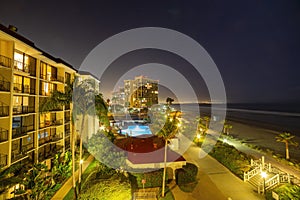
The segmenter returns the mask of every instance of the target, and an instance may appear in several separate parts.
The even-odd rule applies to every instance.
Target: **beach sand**
[[[254,145],[268,149],[272,150],[273,152],[277,154],[282,154],[280,155],[285,156],[285,144],[281,142],[277,142],[275,138],[278,134],[283,132],[285,130],[282,130],[282,132],[275,130],[268,129],[253,125],[246,124],[246,122],[238,122],[234,120],[228,120],[229,124],[232,124],[233,128],[230,131],[229,135],[230,135],[243,141],[248,144]],[[297,147],[290,145],[289,149],[290,153],[290,158],[298,160],[300,163],[300,148],[299,146]],[[300,137],[296,136],[295,136],[294,140],[300,144]]]

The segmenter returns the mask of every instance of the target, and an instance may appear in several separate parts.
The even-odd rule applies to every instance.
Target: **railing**
[[[63,124],[63,120],[61,119],[57,120],[53,120],[51,125],[56,126],[62,125]]]
[[[14,68],[15,70],[27,73],[29,73],[29,66],[25,63],[15,60],[14,61]]]
[[[40,144],[38,145],[42,145],[51,141],[51,136],[47,136],[49,137],[46,137],[39,139],[38,143]]]
[[[0,80],[0,91],[8,91],[9,93],[10,89],[10,82],[4,81],[5,80]]]
[[[12,162],[14,162],[23,158],[27,156],[26,151],[24,150],[14,150],[13,152],[12,150],[11,158]]]
[[[22,150],[25,152],[27,152],[33,149],[34,149],[34,143],[30,143],[22,146]]]
[[[51,121],[47,120],[43,122],[40,122],[39,124],[39,128],[41,128],[50,127],[51,125]]]
[[[34,113],[35,111],[35,110],[34,106],[13,106],[13,114],[21,114]]]
[[[8,140],[8,130],[1,128],[0,129],[0,142],[3,142]]]
[[[0,65],[8,68],[11,68],[11,59],[5,56],[1,55],[0,56]]]
[[[61,140],[63,137],[61,132],[60,134],[56,134],[51,136],[51,141],[55,142]]]
[[[34,130],[34,125],[32,124],[33,125],[24,126],[16,128],[13,128],[12,131],[12,136],[13,138],[17,138],[25,135],[29,132]]]
[[[65,116],[64,120],[65,118],[65,123],[67,123],[71,121],[71,120],[70,116]]]
[[[14,83],[13,86],[14,92],[18,93],[22,93],[33,94],[35,93],[35,89],[34,88],[30,88],[30,86],[28,85],[23,85],[18,83]]]
[[[260,173],[261,171],[260,167],[256,167],[256,168],[248,172],[244,173],[244,181],[246,181],[251,180],[249,179]]]
[[[265,182],[265,190],[267,190],[275,185],[279,184],[280,182],[280,178],[278,173],[277,175],[276,175],[269,179]]]
[[[65,110],[70,110],[70,104],[66,105],[65,106]]]
[[[9,106],[4,104],[5,103],[0,102],[0,117],[9,116]]]
[[[8,163],[8,156],[6,155],[0,154],[0,167],[3,167],[7,165]]]
[[[52,81],[61,82],[59,83],[64,83],[64,77],[60,76],[55,77],[51,76],[50,79]]]

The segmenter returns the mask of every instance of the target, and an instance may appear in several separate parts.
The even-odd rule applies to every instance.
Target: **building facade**
[[[138,76],[133,80],[124,80],[124,90],[126,102],[125,103],[128,107],[141,108],[146,107],[150,107],[155,104],[158,104],[158,80],[153,80],[147,77],[143,76]]]
[[[70,148],[70,135],[72,128],[71,119],[72,105],[58,107],[47,113],[41,113],[38,106],[50,95],[52,90],[64,91],[66,81],[72,79],[73,75],[76,71],[72,66],[60,59],[52,56],[33,45],[35,44],[14,31],[0,24],[0,167],[5,168],[17,163],[31,163],[44,162],[49,164],[54,155],[60,151],[63,152]]]

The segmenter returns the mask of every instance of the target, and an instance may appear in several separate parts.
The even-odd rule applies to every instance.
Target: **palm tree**
[[[167,97],[166,101],[167,105],[171,106],[170,105],[174,102],[174,99],[169,97]]]
[[[225,121],[223,129],[223,133],[227,133],[225,134],[229,135],[229,130],[233,128],[233,126]]]
[[[279,134],[275,137],[277,142],[281,142],[285,143],[286,155],[286,159],[288,160],[290,159],[289,152],[289,144],[296,146],[298,146],[298,143],[292,140],[296,136],[294,136],[287,132],[284,132]]]
[[[75,81],[67,80],[66,83],[65,91],[63,92],[55,90],[51,93],[50,97],[46,98],[43,102],[40,103],[40,112],[48,112],[60,106],[64,106],[76,101],[76,103],[73,108],[73,116],[71,121],[72,125],[71,141],[72,155],[72,170],[73,186],[75,198],[77,198],[76,188],[75,169],[75,146],[77,138],[75,132],[75,120],[74,116],[82,115],[82,125],[85,119],[85,115],[90,112],[93,108],[95,108],[100,121],[101,119],[107,123],[109,121],[104,119],[107,114],[107,105],[103,99],[101,94],[96,94],[93,92],[94,84],[91,80],[87,79],[82,82],[78,81],[79,79],[75,77]],[[81,161],[82,149],[82,140],[80,140],[80,159]],[[75,89],[76,95],[73,95],[74,91],[73,85],[75,84],[76,88]],[[96,106],[92,108],[94,101]],[[90,99],[94,100],[93,103]]]
[[[206,121],[205,119],[199,116],[200,117],[196,117],[195,121],[197,124],[197,132],[200,132],[201,134],[205,134],[207,130],[208,125],[206,123],[204,124],[201,122]]]
[[[173,117],[168,116],[163,127],[157,134],[158,136],[163,138],[165,142],[164,157],[164,169],[163,173],[162,192],[162,197],[164,197],[165,193],[165,187],[166,171],[167,153],[168,141],[172,138],[177,134],[179,128],[178,123],[179,125],[179,121],[176,116],[177,113],[176,114],[172,116]],[[177,112],[179,111],[175,111]]]

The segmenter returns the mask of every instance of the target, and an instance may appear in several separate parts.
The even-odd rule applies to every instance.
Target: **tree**
[[[200,117],[196,117],[196,120],[195,120],[197,124],[197,132],[200,132],[201,134],[205,134],[207,130],[208,125],[206,124],[206,120],[203,118],[199,116]],[[205,121],[205,124],[201,123],[204,121]]]
[[[65,156],[61,156],[61,153],[56,154],[54,159],[53,162],[53,167],[51,171],[52,172],[52,176],[55,182],[62,182],[72,174],[72,157],[71,152],[67,151],[64,155]]]
[[[158,136],[163,138],[165,142],[164,161],[164,170],[163,174],[162,191],[162,195],[164,198],[165,192],[165,185],[166,173],[166,169],[167,155],[168,141],[172,138],[174,138],[178,131],[179,127],[179,121],[176,116],[177,116],[175,112],[175,115],[171,116],[167,115],[167,117],[164,125],[161,129],[157,134]],[[178,112],[177,110],[176,112]]]
[[[229,130],[233,128],[234,127],[230,124],[226,122],[225,121],[223,129],[223,133],[227,133],[225,134],[229,135]]]
[[[29,190],[29,195],[30,199],[39,200],[45,199],[47,198],[49,194],[49,189],[53,186],[51,177],[48,172],[47,166],[43,164],[39,163],[33,166],[33,168],[26,173],[23,181],[23,185]]]
[[[44,98],[40,104],[39,110],[42,114],[43,113],[49,112],[56,109],[57,107],[62,106],[70,105],[70,103],[72,103],[73,90],[73,86],[74,80],[67,79],[66,82],[65,90],[66,91],[62,92],[58,90],[54,90],[52,91],[50,96],[46,98]],[[75,145],[76,141],[75,126],[74,119],[72,116],[71,121],[72,125],[71,140],[72,161],[72,174],[73,184],[74,194],[77,199],[76,187],[75,170]]]
[[[167,105],[169,105],[170,106],[174,101],[175,100],[170,97],[167,97],[166,100]]]
[[[279,134],[275,137],[277,142],[281,142],[285,143],[286,155],[286,159],[288,160],[290,159],[289,152],[289,144],[291,145],[298,146],[298,143],[292,140],[296,136],[294,136],[287,132],[284,132]]]
[[[126,158],[123,152],[119,151],[112,142],[108,139],[107,134],[108,136],[108,132],[102,131],[97,131],[99,132],[93,135],[92,136],[88,145],[88,149],[91,154],[97,159],[101,162],[106,164],[109,163],[110,165],[109,167],[116,169],[122,167],[124,168],[126,164],[125,159],[126,161]]]

